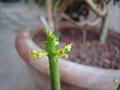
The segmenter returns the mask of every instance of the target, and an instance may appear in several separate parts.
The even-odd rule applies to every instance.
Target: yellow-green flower
[[[71,51],[72,45],[73,44],[69,44],[64,46],[65,51]]]
[[[40,51],[34,50],[32,50],[31,52],[32,54],[36,54]]]
[[[63,58],[67,59],[69,56],[68,54],[65,54],[64,53]]]
[[[57,55],[59,60],[60,57],[62,57],[66,59],[68,58],[68,54],[63,53],[65,52],[64,49],[60,49],[58,50],[57,51],[56,57]]]
[[[37,55],[33,54],[32,55],[32,60],[36,60],[37,59]]]
[[[64,50],[63,49],[59,49],[57,52],[58,55],[61,56],[64,54]]]
[[[45,55],[46,57],[48,53],[43,51],[43,52],[38,51],[36,50],[32,50],[31,53],[32,54],[32,58],[33,60],[40,59],[42,59]]]
[[[38,58],[41,59],[45,56],[47,56],[48,53],[46,52],[39,52],[38,54]]]
[[[115,79],[112,81],[120,85],[120,81],[119,81],[116,79]]]

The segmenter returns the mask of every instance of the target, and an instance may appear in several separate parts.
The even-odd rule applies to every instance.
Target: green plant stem
[[[50,70],[51,84],[51,90],[60,90],[60,83],[59,74],[59,70],[58,65],[59,67],[58,62],[56,62],[53,58],[49,58],[49,62]]]
[[[50,73],[51,83],[51,90],[61,90],[60,87],[60,82],[59,71],[59,67],[58,60],[55,60],[54,55],[56,53],[56,49],[54,39],[53,38],[48,36],[47,39],[47,40],[46,44],[47,42],[46,47],[46,51],[48,52],[49,62]]]

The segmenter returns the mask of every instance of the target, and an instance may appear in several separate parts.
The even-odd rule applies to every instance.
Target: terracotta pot
[[[90,66],[83,65],[71,62],[69,60],[65,60],[61,59],[59,60],[60,68],[60,74],[62,90],[115,90],[117,86],[114,82],[113,84],[113,79],[120,79],[120,70],[115,70],[99,68],[94,67]],[[16,40],[16,48],[19,54],[27,64],[30,71],[32,75],[35,82],[36,88],[36,90],[50,90],[50,86],[49,69],[48,59],[49,58],[45,57],[41,60],[37,60],[33,61],[31,58],[31,56],[30,51],[34,49],[37,50],[42,51],[42,49],[37,46],[32,40],[35,35],[40,31],[38,30],[42,30],[45,28],[42,26],[35,26],[37,27],[28,28],[17,35]],[[77,27],[72,26],[74,25],[69,24],[61,24],[60,27],[60,29],[67,28],[79,28]],[[95,28],[93,29],[90,27],[89,26],[89,30],[95,30]],[[81,26],[80,28],[82,28]]]

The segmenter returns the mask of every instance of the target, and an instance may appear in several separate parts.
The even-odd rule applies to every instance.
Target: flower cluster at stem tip
[[[72,45],[73,44],[69,44],[67,45],[66,45],[62,48],[56,50],[55,55],[52,57],[56,60],[57,60],[62,57],[66,59],[70,56],[69,55],[64,53],[67,52],[71,51]],[[32,57],[33,60],[40,59],[41,59],[45,56],[49,55],[49,52],[45,51],[41,51],[33,50],[31,51]],[[54,40],[54,42],[55,46],[59,44],[59,40],[58,37],[57,37],[54,35],[53,34],[51,31],[47,30],[45,31],[46,33],[48,38],[52,38],[50,39]],[[48,41],[45,41],[45,43],[46,45]]]
[[[47,37],[52,38],[54,41],[55,46],[59,44],[59,38],[53,34],[50,30],[45,30],[46,34],[47,34]],[[46,45],[47,43],[45,43]],[[46,41],[47,42],[47,41]]]

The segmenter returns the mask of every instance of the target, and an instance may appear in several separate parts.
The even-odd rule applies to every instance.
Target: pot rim
[[[79,87],[88,88],[92,90],[116,90],[114,89],[118,86],[117,85],[115,86],[114,82],[113,84],[113,79],[120,79],[120,70],[105,69],[91,66],[88,66],[80,64],[75,63],[68,60],[61,59],[59,60],[60,68],[60,73],[61,81],[65,83]],[[49,76],[49,66],[48,59],[49,58],[45,57],[41,60],[32,61],[30,52],[31,50],[35,50],[44,51],[36,45],[33,41],[32,39],[37,32],[37,30],[43,29],[45,27],[38,25],[35,26],[31,28],[28,28],[25,30],[19,33],[16,38],[16,48],[19,54],[24,60],[27,63],[33,68],[38,71],[48,76]],[[64,23],[59,26],[61,27],[75,27],[71,24],[64,24]],[[80,28],[82,27],[77,27]]]

